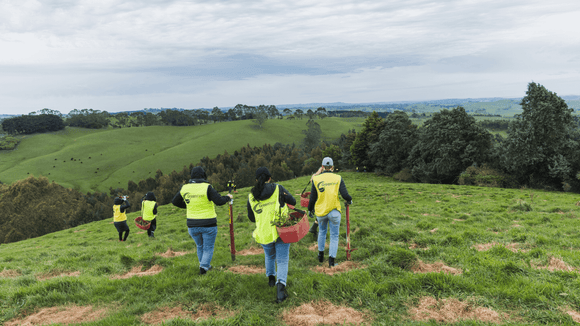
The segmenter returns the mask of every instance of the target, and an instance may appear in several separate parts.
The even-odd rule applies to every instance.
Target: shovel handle
[[[346,245],[346,254],[347,260],[350,260],[350,251],[351,253],[350,244],[350,221],[349,206],[347,203],[346,208],[346,222],[347,226]]]
[[[233,217],[233,197],[230,202],[229,208],[230,222],[229,220],[230,233],[231,245],[230,243],[231,255],[232,261],[235,261],[235,255],[236,251],[235,246],[234,232]]]

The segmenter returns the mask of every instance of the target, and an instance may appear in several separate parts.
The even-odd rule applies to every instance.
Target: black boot
[[[330,257],[329,255],[329,267],[331,267],[335,266],[335,259],[334,257]]]
[[[150,238],[154,238],[154,233],[152,230],[149,235]]]
[[[199,269],[200,275],[204,275],[208,272],[202,267],[200,267]]]
[[[285,285],[281,283],[277,283],[277,303],[280,303],[284,301],[288,296],[287,292],[285,288]]]
[[[268,275],[269,279],[268,285],[271,287],[275,286],[276,279],[274,275],[270,275],[269,277]]]
[[[315,235],[318,234],[318,225],[317,221],[315,221],[309,230],[309,232],[315,234]]]
[[[318,256],[319,263],[320,262],[322,263],[324,259],[324,251],[319,251]]]

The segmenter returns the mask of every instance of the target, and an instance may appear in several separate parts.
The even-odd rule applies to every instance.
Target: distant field
[[[580,314],[580,207],[576,206],[577,194],[523,189],[506,189],[463,186],[402,183],[372,173],[341,173],[354,203],[350,209],[352,259],[346,260],[346,217],[343,205],[336,267],[328,269],[328,248],[323,263],[318,263],[316,239],[310,234],[290,246],[288,285],[289,298],[283,303],[275,304],[275,289],[267,286],[263,249],[250,237],[256,225],[247,219],[246,202],[250,188],[238,189],[233,208],[237,256],[231,261],[227,205],[217,208],[218,231],[211,271],[200,277],[195,244],[187,233],[185,210],[169,205],[160,206],[155,239],[151,239],[131,221],[140,213],[131,211],[128,216],[131,232],[127,242],[119,242],[111,219],[91,223],[40,237],[0,246],[0,325],[22,325],[34,317],[56,322],[74,308],[101,311],[74,322],[92,326],[153,324],[152,317],[168,326],[203,325],[313,325],[316,320],[327,325],[358,325],[365,319],[367,325],[577,325]],[[292,193],[298,193],[308,181],[307,176],[280,183]],[[358,317],[352,324],[336,317]],[[202,319],[199,312],[210,310]]]
[[[42,175],[66,187],[74,188],[84,192],[99,190],[108,191],[109,187],[127,187],[127,181],[131,180],[137,182],[153,175],[159,169],[166,174],[174,170],[180,170],[191,163],[197,164],[201,158],[208,156],[212,158],[227,151],[231,153],[246,145],[257,146],[279,142],[284,144],[301,143],[304,137],[301,131],[306,129],[306,120],[267,120],[262,129],[255,129],[256,124],[248,120],[187,127],[154,126],[99,130],[68,128],[59,132],[48,134],[39,134],[25,137],[15,151],[0,152],[0,182],[9,183],[25,178],[30,175],[38,176]],[[360,130],[363,118],[327,118],[315,121],[321,125],[324,140],[332,140],[351,129]]]

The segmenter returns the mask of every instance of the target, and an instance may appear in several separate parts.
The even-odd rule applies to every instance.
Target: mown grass
[[[307,248],[316,242],[311,235],[292,245],[288,281],[289,299],[283,304],[274,304],[275,290],[268,287],[266,275],[238,275],[225,270],[235,265],[263,265],[264,255],[238,256],[233,263],[230,258],[227,205],[217,208],[219,232],[212,264],[215,268],[205,276],[199,276],[194,242],[187,234],[184,211],[169,205],[159,207],[157,239],[151,240],[132,224],[128,242],[118,242],[116,231],[110,220],[99,221],[25,241],[0,246],[0,270],[16,270],[22,275],[12,278],[0,278],[0,323],[40,308],[72,304],[109,308],[106,319],[86,325],[138,325],[142,315],[162,306],[194,307],[204,303],[214,303],[236,312],[235,316],[222,320],[209,320],[200,324],[261,325],[283,324],[280,315],[287,309],[315,300],[323,299],[371,313],[375,325],[418,325],[427,324],[408,320],[408,306],[424,295],[439,298],[475,299],[478,304],[506,314],[513,324],[575,324],[562,309],[568,307],[580,311],[580,278],[577,271],[550,271],[532,266],[547,266],[550,257],[560,258],[572,267],[580,267],[580,207],[575,206],[577,199],[574,194],[522,189],[505,189],[462,186],[401,183],[369,173],[341,173],[355,202],[350,208],[353,252],[352,260],[367,267],[332,276],[313,272],[312,268],[319,265],[315,253]],[[245,207],[249,188],[245,188],[235,195],[234,212],[237,251],[257,246],[250,236],[255,225],[247,220]],[[418,259],[426,263],[441,261],[464,272],[459,275],[437,273],[415,274],[409,269]],[[159,264],[165,268],[159,275],[110,280],[111,276],[125,273],[135,266],[149,267]],[[79,277],[59,277],[39,282],[37,274],[80,271]],[[309,179],[303,177],[281,183],[288,189],[298,194]],[[345,217],[343,209],[338,264],[345,261]],[[191,252],[183,256],[166,259],[156,255],[168,250]],[[168,321],[166,325],[194,325],[193,321],[181,320]],[[486,251],[477,251],[474,245],[499,243]],[[459,325],[480,325],[478,321],[462,321]],[[520,250],[514,252],[499,244],[517,246]],[[140,214],[129,213],[130,221]],[[529,205],[530,209],[520,210],[523,205]]]
[[[40,134],[24,138],[16,150],[8,152],[0,152],[0,182],[10,183],[33,175],[37,177],[42,175],[65,187],[78,189],[82,192],[97,191],[108,192],[109,187],[119,187],[126,188],[129,180],[136,182],[155,175],[158,169],[167,174],[175,170],[179,171],[191,163],[196,164],[205,156],[212,158],[227,151],[231,154],[245,146],[261,146],[278,142],[285,144],[300,144],[305,136],[300,131],[307,129],[305,120],[282,120],[274,119],[265,122],[262,129],[256,128],[256,124],[249,120],[228,122],[190,127],[178,127],[160,126],[97,130],[67,127],[64,131],[48,134]],[[350,129],[359,129],[364,118],[326,118],[316,120],[321,126],[324,140],[333,140]]]

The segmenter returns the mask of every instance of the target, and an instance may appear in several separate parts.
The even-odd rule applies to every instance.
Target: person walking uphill
[[[154,232],[156,229],[156,218],[157,210],[158,206],[156,202],[156,198],[153,192],[148,192],[144,197],[142,201],[142,217],[144,221],[150,222],[150,226],[147,230],[147,233],[150,238],[154,238]]]
[[[197,254],[200,267],[199,271],[201,275],[206,274],[211,267],[211,262],[213,255],[215,241],[217,234],[217,215],[215,209],[215,205],[221,206],[229,202],[234,197],[230,194],[222,197],[209,183],[205,172],[202,167],[194,167],[191,171],[191,178],[188,184],[183,185],[174,197],[172,201],[173,205],[178,207],[187,209],[187,225],[189,234],[194,240],[197,246]]]
[[[285,204],[296,205],[296,201],[283,186],[272,183],[266,183],[271,181],[271,175],[269,171],[266,167],[260,167],[256,172],[256,182],[249,195],[247,205],[248,217],[250,221],[256,223],[256,228],[252,234],[257,243],[261,244],[264,250],[265,256],[266,274],[269,279],[269,286],[272,287],[276,285],[277,289],[276,299],[278,303],[284,301],[288,295],[286,289],[289,259],[289,254],[290,244],[284,242],[279,238],[276,227],[270,223],[278,217],[280,213],[285,214],[289,211]]]
[[[118,232],[119,236],[119,241],[126,241],[128,237],[130,230],[127,224],[126,219],[127,221],[126,211],[131,205],[127,200],[127,196],[121,197],[115,197],[114,202],[113,208],[114,214],[113,218],[114,224]]]
[[[329,267],[335,266],[335,260],[338,249],[338,243],[341,215],[341,205],[338,197],[339,193],[348,205],[352,204],[352,198],[349,194],[342,178],[338,175],[333,173],[333,160],[329,157],[325,157],[322,162],[323,172],[313,177],[313,182],[309,201],[308,210],[316,215],[319,223],[318,244],[319,253],[318,256],[319,262],[324,262],[324,250],[328,223],[330,225]]]

